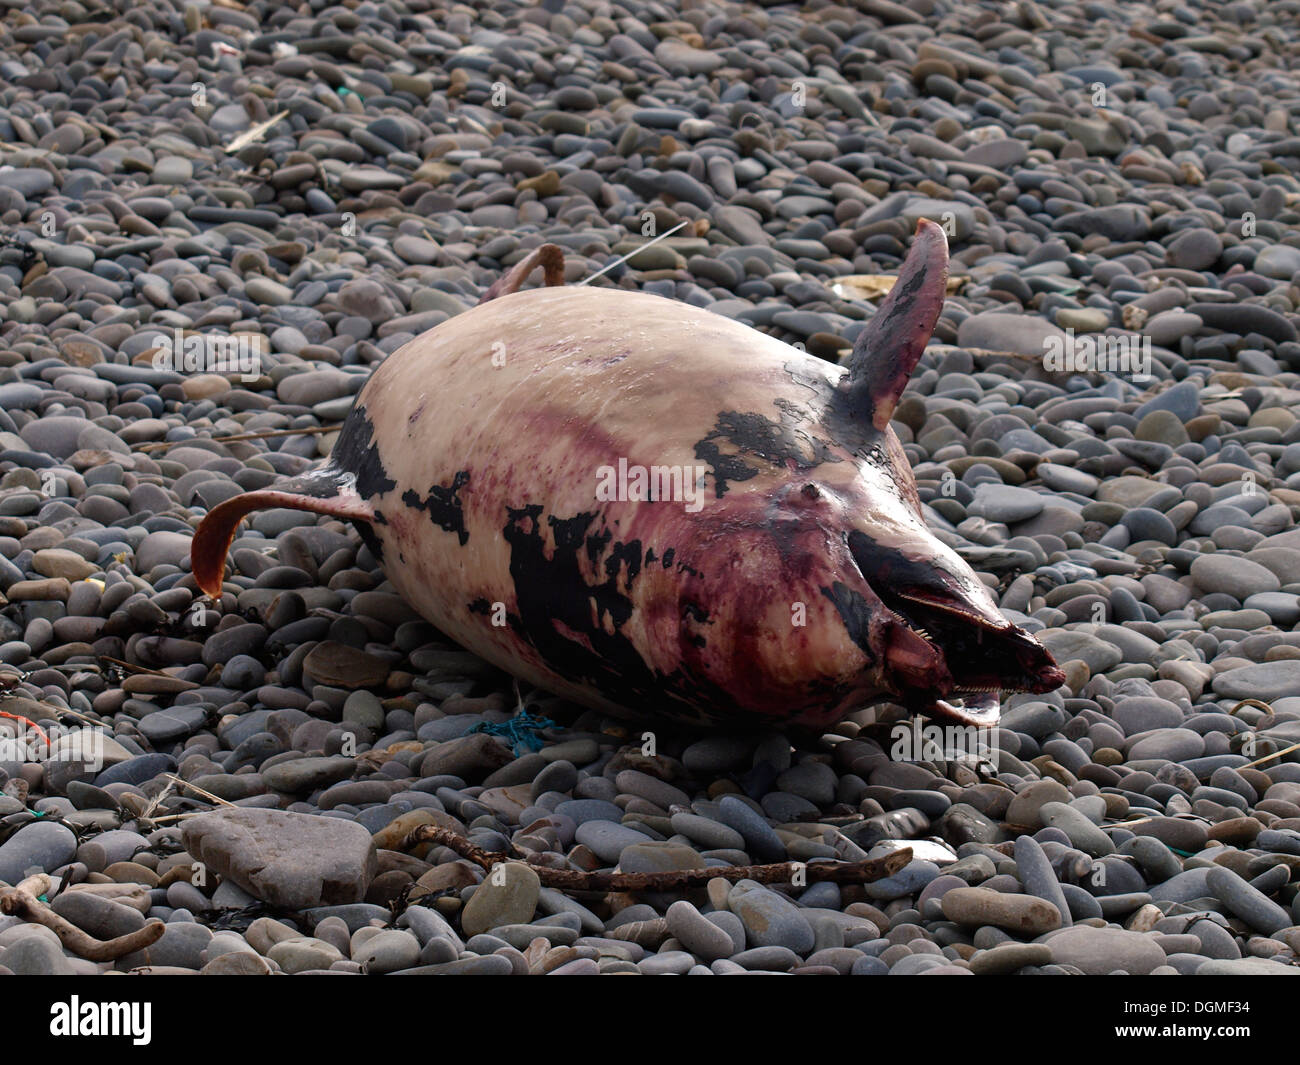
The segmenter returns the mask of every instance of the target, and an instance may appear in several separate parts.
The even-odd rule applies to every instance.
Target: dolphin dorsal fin
[[[918,224],[912,246],[892,290],[857,338],[847,364],[849,373],[839,385],[855,417],[870,421],[877,430],[884,431],[933,331],[946,297],[948,268],[947,240],[942,226],[923,218]]]

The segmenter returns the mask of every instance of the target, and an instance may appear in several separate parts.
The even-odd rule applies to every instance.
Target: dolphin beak
[[[1053,690],[1065,681],[1064,675],[1048,651],[1026,631],[999,617],[998,623],[991,623],[985,615],[964,609],[965,604],[951,600],[945,601],[923,591],[911,590],[898,593],[909,616],[929,626],[926,632],[943,650],[954,679],[954,690],[972,692],[991,687],[1007,690],[1041,693]]]
[[[980,725],[996,724],[1002,692],[1050,692],[1066,679],[1048,651],[1028,633],[1002,617],[985,588],[961,562],[948,559],[942,550],[925,543],[916,544],[913,558],[904,550],[885,547],[858,531],[849,534],[849,549],[864,578],[891,615],[883,651],[887,676],[900,701],[918,713]]]

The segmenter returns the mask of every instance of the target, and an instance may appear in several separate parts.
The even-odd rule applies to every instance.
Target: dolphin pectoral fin
[[[375,517],[374,509],[357,495],[337,495],[321,498],[289,491],[267,489],[246,493],[227,500],[210,510],[199,525],[191,544],[191,565],[196,584],[206,594],[215,599],[221,596],[226,554],[235,537],[238,526],[245,516],[254,511],[269,508],[297,509],[353,521],[372,522]]]
[[[914,240],[894,287],[857,339],[848,362],[849,372],[841,386],[846,401],[856,418],[870,421],[877,430],[884,430],[928,342],[943,307],[947,286],[948,262],[947,238],[941,226],[923,218],[918,224]]]
[[[533,250],[522,260],[496,281],[484,294],[478,303],[482,304],[499,296],[516,292],[537,266],[542,266],[544,273],[544,285],[549,286],[558,286],[564,284],[564,259],[563,250],[556,244],[544,244]]]

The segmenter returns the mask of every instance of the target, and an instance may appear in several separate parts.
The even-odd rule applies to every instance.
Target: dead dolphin
[[[873,700],[886,698],[928,715],[981,725],[997,722],[1000,691],[1049,691],[1064,677],[1039,642],[1001,616],[987,588],[957,554],[927,530],[910,467],[889,420],[939,316],[946,290],[947,244],[941,227],[922,221],[896,285],[857,340],[846,370],[739,323],[666,298],[620,290],[563,286],[563,253],[552,244],[538,248],[491,287],[481,304],[411,341],[378,366],[359,394],[327,463],[313,473],[225,501],[207,513],[192,543],[192,573],[204,593],[221,595],[225,556],[240,520],[255,508],[290,507],[355,521],[396,589],[444,634],[506,671],[581,704],[617,715],[687,722],[827,727]],[[517,291],[539,264],[547,287]]]

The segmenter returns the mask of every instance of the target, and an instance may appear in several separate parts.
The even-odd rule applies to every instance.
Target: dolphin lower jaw
[[[944,599],[929,590],[892,588],[873,585],[884,615],[873,628],[878,652],[870,672],[885,696],[916,713],[978,725],[995,724],[1003,694],[1025,692],[1044,693],[1059,687],[1066,679],[1048,652],[1030,634],[979,604]]]
[[[956,692],[975,692],[993,690],[1044,692],[1054,690],[1065,678],[1047,650],[1027,632],[998,615],[991,618],[981,612],[969,610],[961,602],[940,600],[924,592],[902,591],[889,596],[891,607],[928,641],[941,650]]]
[[[895,617],[888,622],[884,659],[887,676],[903,691],[950,691],[954,682],[941,650],[923,633],[912,628],[902,619]]]
[[[958,719],[973,724],[995,723],[1003,694],[1026,692],[1043,693],[1059,687],[1066,679],[1047,651],[1025,631],[1005,621],[1001,627],[990,626],[986,621],[932,606],[926,607],[914,604],[904,604],[912,633],[934,649],[936,664],[924,672],[913,668],[914,652],[901,659],[904,669],[895,669],[895,658],[887,654],[890,686],[894,688],[899,701],[917,714]]]
[[[1002,692],[1048,692],[1059,686],[1066,679],[1046,649],[1032,636],[1003,617],[976,574],[919,525],[907,542],[897,542],[897,529],[887,530],[895,543],[856,528],[847,535],[846,542],[854,563],[885,617],[878,620],[876,646],[882,685],[897,701],[919,713],[990,723],[996,721]]]
[[[985,692],[1000,689],[1012,692],[1047,692],[1064,682],[1064,676],[1046,649],[1024,630],[997,615],[992,619],[982,613],[968,610],[960,602],[946,602],[921,592],[902,591],[898,594],[899,608],[910,623],[941,649],[954,682],[951,690],[956,694]]]

